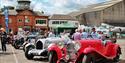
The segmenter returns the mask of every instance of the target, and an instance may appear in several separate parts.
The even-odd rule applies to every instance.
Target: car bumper
[[[46,49],[39,50],[37,49],[33,49],[29,51],[28,54],[31,54],[35,56],[47,56],[48,52],[48,50]]]

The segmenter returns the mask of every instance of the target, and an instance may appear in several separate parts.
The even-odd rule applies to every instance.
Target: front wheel
[[[48,60],[49,58],[49,63],[57,63],[58,58],[56,53],[55,52],[51,52],[50,51],[49,56]]]
[[[19,49],[20,48],[15,42],[14,47],[15,49]]]
[[[121,52],[121,48],[119,47],[117,51],[117,54],[115,58],[114,57],[114,62],[119,62],[120,60],[120,56],[122,53]]]
[[[95,63],[95,60],[93,60],[92,56],[88,54],[89,55],[86,55],[82,54],[79,58],[77,62],[75,63]]]
[[[25,53],[25,57],[30,60],[33,59],[34,55],[30,54],[28,54],[29,51],[35,48],[33,47],[27,47]]]

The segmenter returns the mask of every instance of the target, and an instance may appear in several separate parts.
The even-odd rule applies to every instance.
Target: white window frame
[[[35,19],[35,26],[47,26],[47,19],[42,19],[39,18]],[[46,24],[36,24],[37,19],[38,20],[46,20]]]

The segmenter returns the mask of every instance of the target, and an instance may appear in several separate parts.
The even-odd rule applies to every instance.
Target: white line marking
[[[12,47],[11,45],[11,47],[13,54],[15,61],[15,63],[19,63],[14,51],[14,49]]]

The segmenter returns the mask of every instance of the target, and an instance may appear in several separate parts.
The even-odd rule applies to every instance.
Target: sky
[[[109,0],[29,0],[32,1],[31,4],[31,8],[32,8],[36,11],[41,11],[41,9],[44,13],[49,14],[65,14],[75,11],[79,10],[79,9],[87,6],[88,5],[99,3],[107,1],[111,1]],[[4,7],[2,6],[7,5],[16,6],[17,4],[17,0],[0,0],[0,7]]]

